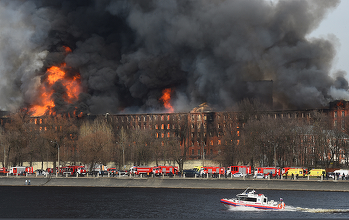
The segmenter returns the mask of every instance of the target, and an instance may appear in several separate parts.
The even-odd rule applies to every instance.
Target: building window
[[[342,118],[343,117],[345,117],[345,112],[343,110],[341,113]]]
[[[337,111],[335,111],[334,114],[334,118],[337,118]]]

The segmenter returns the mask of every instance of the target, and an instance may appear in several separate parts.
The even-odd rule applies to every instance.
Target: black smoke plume
[[[164,0],[124,0],[113,1],[101,0],[27,0],[0,1],[0,43],[1,47],[0,58],[0,107],[4,110],[12,110],[34,104],[38,96],[37,89],[48,67],[66,62],[70,69],[80,74],[83,88],[83,92],[76,103],[67,105],[57,92],[54,97],[58,111],[70,111],[75,108],[85,113],[99,114],[106,113],[163,111],[163,104],[159,100],[165,88],[170,88],[174,91],[171,103],[176,111],[187,111],[204,102],[220,110],[231,108],[244,98],[266,93],[254,82],[268,81],[266,89],[272,91],[274,108],[316,108],[326,106],[330,100],[348,97],[348,83],[345,78],[346,72],[330,73],[331,65],[336,52],[335,39],[310,38],[306,37],[317,27],[330,11],[338,5],[339,1],[317,0],[272,1],[266,0],[196,0],[186,1]],[[66,55],[62,46],[69,46],[73,51]]]

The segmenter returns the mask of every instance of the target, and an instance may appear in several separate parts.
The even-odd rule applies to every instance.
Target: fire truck
[[[228,175],[232,175],[239,172],[243,174],[250,175],[251,175],[251,166],[241,165],[239,166],[231,166],[227,167],[227,171],[226,174]]]
[[[199,172],[201,176],[207,175],[208,174],[213,176],[220,175],[218,174],[224,175],[225,173],[225,168],[223,167],[202,167]]]
[[[17,176],[19,175],[34,174],[33,167],[26,167],[22,166],[19,166],[15,167],[11,167],[10,170],[9,174],[13,175],[17,175]]]
[[[273,177],[280,176],[280,168],[272,167],[256,167],[254,171],[254,177],[256,177],[258,173],[259,174],[263,174],[264,178],[265,178],[269,175],[271,175]]]
[[[67,167],[62,167],[62,169],[60,171],[61,174],[66,175],[72,176],[77,174],[80,175],[86,175],[87,172],[85,167],[83,166],[65,166]]]
[[[4,175],[8,173],[9,173],[8,169],[4,167],[2,168],[0,168],[0,175]]]
[[[152,175],[153,173],[154,175],[153,169],[154,171],[154,167],[139,167],[133,166],[135,167],[131,167],[129,171],[130,175],[137,175],[146,174],[148,176]]]
[[[174,175],[178,175],[178,173],[179,171],[177,166],[157,166],[159,167],[154,167],[153,172],[156,175],[169,175],[167,176]]]

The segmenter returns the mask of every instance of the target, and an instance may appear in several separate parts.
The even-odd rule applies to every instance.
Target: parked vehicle
[[[238,172],[233,174],[232,173],[233,177],[245,177],[248,175],[240,172]]]
[[[10,170],[9,174],[13,175],[17,175],[17,176],[19,175],[34,174],[33,167],[18,166],[16,167],[11,167]]]
[[[199,172],[200,170],[203,166],[194,166],[193,170]]]
[[[198,177],[199,176],[199,172],[198,172],[193,169],[185,169],[187,170],[183,170],[183,175],[185,175],[185,177]]]
[[[307,176],[312,177],[318,177],[325,176],[326,174],[326,170],[324,169],[313,169],[309,171]]]
[[[110,175],[117,175],[118,173],[117,169],[115,168],[108,168],[107,170]]]
[[[349,174],[349,170],[339,169],[340,170],[336,170],[332,173],[337,177],[341,179],[347,177]]]
[[[133,166],[135,167],[131,167],[129,171],[130,175],[145,175],[149,176],[155,173],[153,172],[154,168],[155,167],[139,167]]]
[[[157,166],[159,167],[154,167],[153,173],[156,175],[166,175],[168,176],[173,175],[175,175],[173,174],[178,175],[178,171],[179,171],[177,166]]]
[[[200,176],[212,175],[214,177],[218,175],[224,175],[225,173],[225,168],[223,167],[202,167],[200,170]]]
[[[302,172],[303,174],[301,175],[306,175],[308,171],[306,168],[300,167],[284,167],[283,169],[282,167],[281,174],[282,176],[286,176],[286,173],[288,173],[288,176],[291,176],[294,171],[288,172],[290,170],[299,169],[303,170]],[[300,175],[299,172],[298,174]]]
[[[287,177],[285,176],[289,177],[293,175],[294,177],[298,176],[299,177],[304,177],[306,173],[306,171],[302,168],[296,168],[292,169],[288,169],[288,171],[282,175],[285,177]]]
[[[128,176],[129,175],[129,171],[125,170],[121,170],[117,171],[117,174],[120,176]]]
[[[5,175],[9,173],[9,170],[7,168],[3,167],[4,168],[0,168],[0,175]]]
[[[39,169],[38,169],[33,172],[37,175],[46,175],[49,173],[47,171]]]
[[[247,175],[251,175],[251,166],[241,165],[237,165],[239,166],[231,166],[227,167],[226,175],[228,176],[239,172]]]
[[[263,179],[264,178],[264,174],[262,173],[257,173],[254,177],[254,178],[259,179]]]
[[[83,166],[65,166],[64,168],[63,166],[60,172],[64,175],[75,176],[76,174],[81,175],[86,175],[87,172],[85,167]]]
[[[280,175],[280,168],[272,167],[256,167],[254,173],[255,178],[258,173],[262,173],[264,176],[265,179],[269,174],[272,177],[276,177]]]

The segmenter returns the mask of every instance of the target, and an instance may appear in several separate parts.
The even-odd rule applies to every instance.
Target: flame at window
[[[38,97],[34,104],[30,108],[30,112],[32,116],[41,116],[47,114],[55,114],[54,110],[55,104],[53,97],[54,92],[54,85],[59,82],[64,88],[64,93],[62,94],[62,98],[67,104],[71,104],[78,100],[78,97],[81,91],[81,87],[80,76],[78,73],[73,76],[68,76],[65,71],[66,66],[65,62],[59,66],[53,66],[47,69],[46,76],[38,88]],[[64,46],[66,53],[71,52],[70,48]]]
[[[172,91],[171,88],[167,88],[162,91],[162,95],[160,99],[163,102],[164,106],[170,113],[174,112],[174,110],[170,102],[171,100],[171,95]]]

